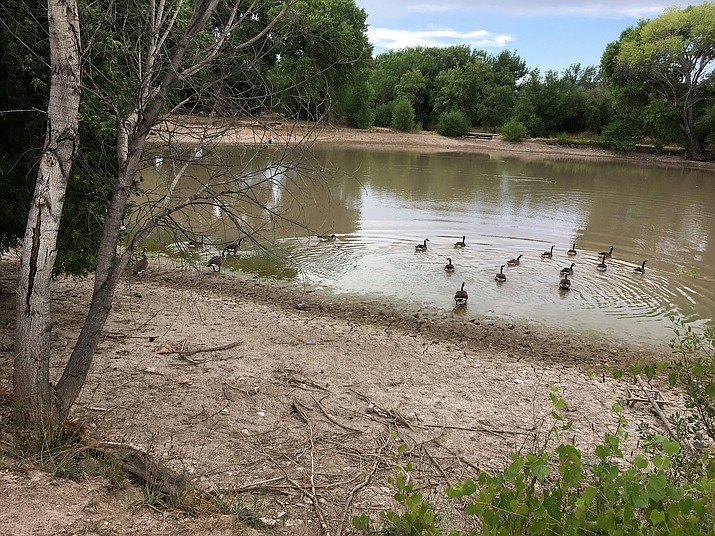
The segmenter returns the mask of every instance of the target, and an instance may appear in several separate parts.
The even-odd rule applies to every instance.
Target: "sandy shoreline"
[[[333,535],[348,528],[350,515],[393,506],[387,478],[392,472],[398,442],[406,444],[416,487],[442,505],[444,486],[475,474],[477,468],[493,471],[505,466],[513,449],[530,444],[548,428],[549,387],[557,386],[568,402],[567,417],[575,422],[566,439],[589,453],[614,421],[609,409],[629,383],[613,379],[603,367],[624,367],[633,360],[668,357],[669,348],[628,346],[601,338],[504,322],[461,319],[452,315],[409,312],[392,305],[304,292],[270,283],[171,265],[152,256],[146,277],[126,277],[120,284],[90,375],[73,414],[98,436],[136,443],[178,470],[185,470],[207,488],[238,491],[248,504],[259,496],[262,515],[279,535],[318,535],[321,517]],[[74,533],[157,534],[254,534],[231,515],[191,516],[169,509],[130,508],[142,493],[128,484],[115,489],[102,477],[93,477],[77,482],[55,479],[41,472],[19,470],[22,464],[0,452],[0,494],[7,498],[0,513],[0,534],[41,534]],[[499,141],[453,140],[427,133],[413,134],[335,129],[322,132],[315,143],[371,144],[429,151],[488,150],[514,152],[513,144]],[[53,378],[57,377],[72,347],[91,294],[92,280],[58,279],[53,286]],[[17,258],[10,254],[0,258],[0,393],[10,391]],[[614,158],[603,151],[559,149],[528,141],[517,147],[536,158]],[[638,423],[658,424],[647,406],[625,407],[630,438],[624,451],[636,449]],[[662,158],[664,165],[702,165]],[[2,435],[0,446],[12,440]]]

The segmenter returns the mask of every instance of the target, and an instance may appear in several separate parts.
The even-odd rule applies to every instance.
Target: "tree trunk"
[[[14,375],[14,396],[23,406],[30,418],[39,422],[56,419],[58,415],[49,375],[51,322],[50,311],[50,282],[56,255],[56,244],[67,184],[78,145],[78,114],[80,98],[80,30],[76,0],[48,0],[48,13],[51,67],[50,97],[48,102],[46,139],[39,167],[35,190],[25,231],[16,300],[17,310]]]
[[[698,137],[695,127],[694,114],[695,104],[697,100],[695,91],[691,90],[686,95],[681,117],[683,122],[683,129],[689,144],[693,159],[700,161],[706,160],[706,155],[704,146]]]

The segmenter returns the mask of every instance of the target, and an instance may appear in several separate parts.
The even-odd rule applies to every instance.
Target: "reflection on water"
[[[679,315],[691,323],[712,325],[715,314],[715,182],[710,172],[687,168],[655,167],[620,162],[594,163],[562,159],[536,160],[463,153],[426,154],[329,148],[314,150],[315,158],[334,173],[314,177],[297,167],[274,167],[252,175],[248,166],[236,167],[242,179],[256,188],[258,204],[238,199],[244,226],[208,209],[184,214],[191,229],[207,229],[217,246],[248,232],[287,251],[306,282],[334,290],[405,301],[415,306],[452,311],[454,293],[464,280],[470,296],[466,315],[528,319],[541,324],[603,333],[614,337],[657,342],[671,339],[670,315]],[[575,261],[571,290],[559,292],[560,270]],[[522,253],[522,264],[504,269],[508,281],[499,284],[493,279],[501,264]],[[611,245],[615,247],[606,272],[597,271],[598,253]],[[336,242],[321,242],[304,229],[320,234],[337,234]],[[633,268],[647,258],[645,274],[633,274]],[[466,234],[467,248],[454,250],[453,244]],[[429,238],[427,252],[415,252],[415,245]],[[541,253],[555,244],[553,259],[541,259]],[[454,274],[444,272],[447,257],[453,258]],[[578,255],[570,258],[566,253],[575,241]],[[193,188],[188,180],[180,187]]]

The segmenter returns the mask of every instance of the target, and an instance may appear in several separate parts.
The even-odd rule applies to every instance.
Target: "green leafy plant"
[[[501,134],[506,141],[516,142],[523,141],[528,135],[527,127],[522,123],[516,119],[512,118],[501,127]]]
[[[445,112],[440,115],[436,126],[436,130],[440,135],[450,137],[460,137],[466,135],[469,131],[469,122],[464,113],[458,110],[454,110],[449,112]]]
[[[392,117],[391,126],[396,130],[406,132],[411,132],[419,129],[415,122],[415,115],[413,107],[407,99],[399,99],[394,105],[392,112]]]

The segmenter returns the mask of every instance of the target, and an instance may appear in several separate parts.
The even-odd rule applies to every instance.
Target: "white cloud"
[[[385,19],[415,14],[455,12],[456,13],[475,13],[480,12],[499,13],[517,16],[552,16],[556,15],[612,17],[651,18],[658,16],[668,7],[677,6],[684,7],[690,4],[700,4],[704,2],[645,0],[553,0],[548,1],[528,0],[512,0],[499,2],[494,0],[413,0],[409,2],[402,0],[356,0],[356,4],[370,14]]]
[[[368,28],[368,38],[377,48],[396,49],[419,46],[430,47],[443,47],[455,45],[468,45],[474,48],[486,48],[495,47],[500,48],[513,41],[513,36],[506,34],[496,34],[483,30],[461,32],[446,28],[418,31],[413,31],[383,28]]]

